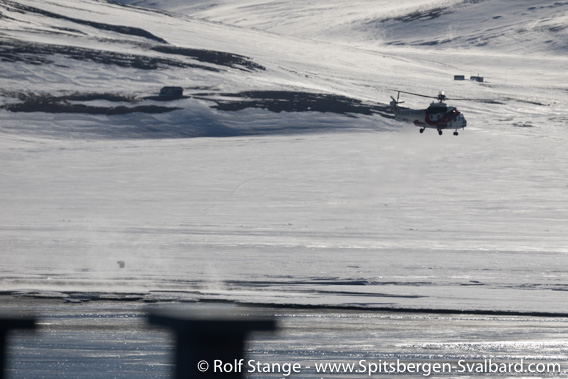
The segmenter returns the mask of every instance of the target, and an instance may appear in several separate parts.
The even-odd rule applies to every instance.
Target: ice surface
[[[453,365],[453,374],[445,374],[451,377],[478,377],[479,373],[459,373],[458,361],[472,365],[487,360],[501,364],[525,362],[525,370],[531,362],[561,368],[549,374],[533,374],[526,377],[566,377],[566,318],[557,319],[528,317],[414,314],[402,313],[396,314],[362,310],[352,311],[311,310],[258,308],[250,309],[232,307],[233,312],[243,316],[275,317],[280,328],[275,334],[253,333],[246,346],[247,360],[271,364],[300,364],[301,372],[292,375],[298,378],[358,378],[369,374],[343,371],[335,374],[316,372],[316,364],[354,364],[360,369],[359,362],[371,363],[390,362],[433,364],[437,362]],[[56,300],[34,299],[9,299],[3,308],[24,308],[29,312],[41,312],[40,329],[34,333],[14,333],[10,339],[12,348],[7,358],[7,373],[10,377],[43,378],[75,377],[96,378],[156,378],[169,377],[172,370],[174,339],[163,330],[149,328],[146,318],[147,307],[139,304],[103,301],[79,304],[62,304]],[[176,304],[169,307],[181,310],[190,308],[215,315],[226,306]],[[247,373],[245,377],[282,378],[282,373]],[[524,377],[511,371],[504,374],[491,374],[492,377]],[[423,373],[399,373],[397,377],[424,377]]]

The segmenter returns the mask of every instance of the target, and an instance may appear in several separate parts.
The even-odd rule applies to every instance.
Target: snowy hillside
[[[127,4],[90,0],[0,0],[0,160],[0,250],[0,290],[36,296],[74,297],[129,296],[147,300],[229,299],[242,302],[369,307],[393,307],[567,312],[565,302],[568,249],[567,134],[568,98],[565,32],[567,3],[518,1],[512,10],[505,1],[405,1],[311,2],[209,1],[131,1]],[[469,125],[458,137],[429,133],[393,120],[386,106],[395,89],[435,95],[441,87],[451,97],[482,99],[457,103]],[[183,86],[185,96],[175,99],[155,98],[162,86]],[[406,107],[425,108],[429,100],[404,95]],[[479,74],[486,82],[454,81],[454,76]]]
[[[200,0],[196,1],[170,0],[163,1],[141,0],[119,0],[119,2],[164,10],[241,27],[267,31],[280,34],[363,47],[376,48],[382,45],[394,45],[461,49],[465,48],[486,47],[493,51],[522,53],[531,52],[564,54],[567,50],[568,22],[568,3],[561,1],[537,1],[525,0],[512,2],[505,0],[448,0],[426,1],[413,0],[391,1],[362,0],[346,2],[338,0],[326,1],[292,1],[286,2],[265,0],[221,1]]]
[[[384,114],[392,87],[435,95],[442,86],[450,96],[487,98],[491,101],[518,101],[531,104],[554,105],[564,93],[563,71],[566,61],[562,58],[493,53],[490,60],[484,54],[485,50],[439,49],[416,50],[381,46],[385,44],[410,46],[420,44],[400,35],[390,40],[360,38],[357,30],[373,31],[375,27],[360,23],[368,4],[364,2],[351,9],[359,10],[349,29],[339,33],[347,39],[336,45],[336,38],[327,38],[328,42],[313,41],[317,36],[310,28],[317,27],[326,36],[334,35],[329,28],[345,19],[341,14],[342,7],[327,7],[320,25],[302,18],[291,18],[304,26],[283,24],[285,36],[251,29],[220,24],[216,20],[240,25],[238,21],[224,20],[223,15],[237,16],[245,12],[250,19],[270,20],[270,25],[280,25],[279,18],[290,17],[290,10],[276,7],[272,3],[257,5],[235,2],[209,7],[207,2],[197,2],[190,6],[173,1],[159,3],[160,7],[188,12],[194,8],[197,15],[209,16],[214,22],[144,9],[124,7],[113,3],[59,1],[55,3],[28,1],[15,2],[6,0],[1,3],[4,29],[2,49],[4,102],[25,104],[7,106],[14,111],[42,110],[36,103],[49,104],[42,109],[61,109],[61,101],[84,101],[65,108],[66,113],[87,105],[87,113],[117,114],[138,111],[150,114],[144,123],[151,130],[159,125],[157,136],[209,136],[248,134],[259,128],[266,133],[266,118],[257,126],[246,116],[246,126],[216,112],[215,103],[223,109],[270,108],[274,111],[291,110],[307,110],[368,115]],[[406,30],[409,36],[426,36],[424,29],[435,32],[442,16],[421,18],[408,22],[406,17],[426,8],[411,2],[403,2],[395,7],[375,6],[383,24]],[[158,91],[164,85],[178,85],[186,88],[186,99],[167,103],[143,100]],[[112,137],[141,134],[139,116],[123,117],[124,130],[113,129]],[[495,2],[456,4],[443,13],[444,17],[469,12],[465,16],[479,15],[481,5]],[[487,75],[491,85],[481,86],[450,81],[454,74],[478,74]],[[547,89],[546,93],[516,85],[537,73],[537,87]],[[528,37],[513,46],[528,49],[539,33],[527,33]],[[473,33],[471,28],[454,35],[459,46],[470,46],[462,41]],[[81,125],[81,134],[105,134],[108,130]],[[328,127],[343,126],[352,127],[353,121],[335,118],[339,123],[322,122]],[[552,12],[552,5],[534,10],[543,20]],[[282,133],[281,116],[269,126]],[[559,34],[552,45],[539,40],[541,46],[556,46],[564,40]],[[557,23],[564,14],[559,6],[554,9]],[[373,118],[372,127],[393,125],[383,120],[377,123]],[[48,134],[50,126],[45,124],[39,132]],[[90,120],[101,120],[103,127],[109,124],[105,117]],[[519,14],[514,24],[523,23],[525,19]],[[311,106],[294,108],[298,101]],[[14,127],[8,119],[3,125],[9,129]],[[317,126],[321,123],[310,114],[310,118]],[[268,104],[287,104],[282,107],[272,107]],[[72,120],[69,131],[78,125]],[[171,129],[173,119],[179,128]],[[505,35],[516,35],[512,28]],[[362,119],[360,125],[367,128],[368,124]],[[364,50],[351,47],[363,44]],[[313,14],[304,11],[305,18]],[[487,26],[495,30],[496,23]],[[486,12],[494,14],[491,6]],[[272,93],[254,91],[281,91]],[[158,3],[141,3],[150,6]]]

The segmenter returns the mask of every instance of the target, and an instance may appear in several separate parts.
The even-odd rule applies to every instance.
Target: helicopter
[[[396,120],[410,122],[419,127],[422,134],[426,128],[437,129],[439,135],[443,135],[443,129],[455,129],[453,135],[458,136],[458,129],[463,129],[467,126],[467,122],[464,116],[458,111],[456,107],[448,106],[444,101],[449,99],[445,96],[444,91],[440,91],[437,97],[397,90],[394,90],[398,92],[396,100],[392,95],[390,104],[391,110],[394,114]],[[398,101],[401,93],[424,97],[437,99],[439,102],[432,102],[427,109],[417,110],[399,107],[404,101]],[[477,99],[461,99],[451,99],[454,100],[479,100]]]

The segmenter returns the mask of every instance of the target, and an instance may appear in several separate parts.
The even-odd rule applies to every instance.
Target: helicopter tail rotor
[[[399,99],[401,91],[398,91],[397,97],[396,99],[392,96],[390,96],[392,100],[391,105],[397,106],[396,105],[404,103],[404,101],[399,101]]]

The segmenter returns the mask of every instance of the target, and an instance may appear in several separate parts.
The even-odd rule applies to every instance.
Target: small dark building
[[[165,86],[167,87],[163,87],[160,91],[160,97],[171,97],[175,98],[182,97],[183,95],[183,89],[182,87],[170,86]]]
[[[454,75],[454,80],[465,80],[465,76],[463,75]]]
[[[484,82],[484,78],[479,76],[472,76],[471,75],[470,80],[478,82]]]

